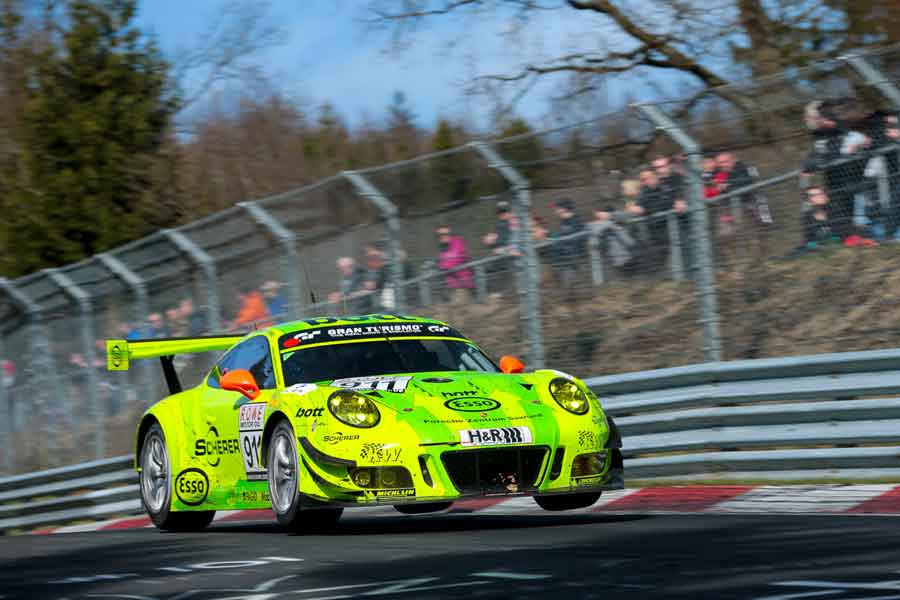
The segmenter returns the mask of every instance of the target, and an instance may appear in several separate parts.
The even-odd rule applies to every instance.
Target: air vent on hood
[[[432,378],[426,378],[421,380],[422,382],[439,384],[440,383],[451,383],[453,380],[449,378],[434,377]]]

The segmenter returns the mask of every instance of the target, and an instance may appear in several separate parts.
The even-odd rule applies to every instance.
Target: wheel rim
[[[272,463],[269,467],[270,479],[270,493],[275,510],[280,514],[288,512],[294,500],[297,490],[298,483],[296,463],[294,456],[294,449],[289,436],[280,430],[275,435],[272,441]]]
[[[161,438],[157,436],[153,436],[147,441],[143,453],[141,476],[141,489],[144,502],[151,513],[159,513],[164,507],[167,497],[169,486],[169,472],[166,448]]]

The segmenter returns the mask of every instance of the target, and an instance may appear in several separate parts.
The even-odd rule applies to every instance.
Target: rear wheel
[[[448,509],[452,506],[453,502],[437,502],[435,503],[417,503],[394,505],[394,508],[398,511],[404,514],[422,514],[442,511]]]
[[[293,429],[287,420],[283,420],[276,425],[268,444],[267,462],[268,484],[272,507],[279,524],[293,531],[310,531],[323,529],[335,524],[343,513],[343,508],[325,508],[301,510],[301,498],[299,492],[300,473],[298,456]]]
[[[154,525],[162,530],[181,531],[194,531],[204,529],[212,520],[216,511],[200,511],[174,512],[170,511],[172,485],[171,480],[171,468],[164,436],[159,424],[153,424],[145,435],[139,459],[140,471],[140,488],[142,504]]]
[[[597,502],[601,495],[598,491],[594,493],[584,493],[544,496],[535,496],[533,500],[543,509],[549,511],[561,511],[570,510],[588,507]]]

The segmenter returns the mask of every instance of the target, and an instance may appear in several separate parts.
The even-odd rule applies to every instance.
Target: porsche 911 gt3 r
[[[336,521],[344,508],[388,504],[407,514],[442,510],[461,498],[498,495],[528,495],[546,510],[574,509],[595,503],[603,490],[623,488],[621,441],[613,420],[605,414],[596,396],[579,379],[551,369],[525,373],[519,360],[504,356],[498,366],[471,341],[443,321],[409,316],[371,315],[358,317],[324,317],[285,323],[246,335],[139,341],[107,341],[109,370],[127,370],[132,359],[159,357],[172,395],[154,404],[141,418],[136,434],[136,459],[142,502],[153,522],[162,529],[199,529],[210,523],[216,510],[273,508],[279,522],[294,529]],[[174,355],[227,349],[199,386],[182,391],[173,363]]]

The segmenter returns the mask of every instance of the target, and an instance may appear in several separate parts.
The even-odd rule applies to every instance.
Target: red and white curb
[[[539,508],[531,497],[492,497],[459,501],[443,514],[471,514],[496,516],[609,513],[658,513],[779,514],[871,514],[900,515],[900,486],[884,484],[880,485],[815,485],[781,486],[700,485],[639,488],[607,492],[592,507],[559,513],[548,513]],[[63,527],[44,528],[30,533],[41,534],[124,530],[151,526],[148,517],[137,516]],[[257,522],[274,522],[274,515],[268,510],[217,511],[214,523]],[[382,517],[411,518],[399,513],[389,506],[382,506],[347,510],[341,521]],[[425,515],[415,518],[429,518]]]

